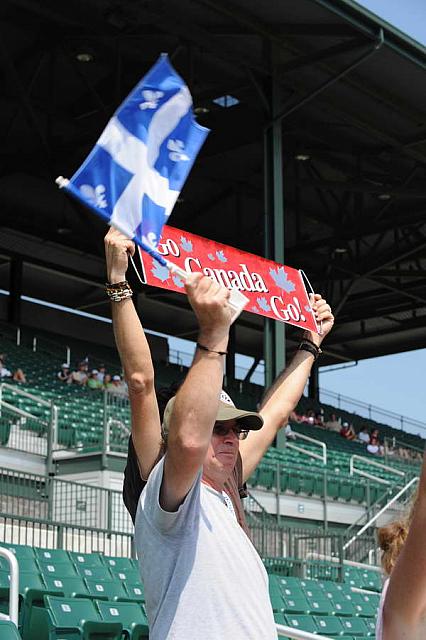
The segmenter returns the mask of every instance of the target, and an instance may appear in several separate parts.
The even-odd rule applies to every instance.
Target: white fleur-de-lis
[[[151,249],[156,250],[157,248],[157,237],[155,233],[155,232],[150,231],[152,232],[148,232],[146,236],[144,234],[142,237],[142,241],[145,245]]]
[[[107,207],[108,205],[105,195],[106,189],[104,185],[100,184],[93,187],[92,185],[84,184],[80,186],[80,190],[83,196],[92,204],[97,207],[102,209]]]
[[[152,109],[157,109],[159,99],[165,94],[161,91],[143,90],[142,94],[144,101],[138,105],[141,110]]]
[[[183,141],[176,139],[177,140],[169,139],[167,145],[167,149],[170,151],[169,156],[170,159],[175,162],[182,161],[182,160],[187,161],[189,160],[189,156],[184,153],[184,145]]]

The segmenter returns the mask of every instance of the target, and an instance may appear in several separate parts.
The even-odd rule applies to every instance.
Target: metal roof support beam
[[[284,265],[284,218],[282,148],[282,122],[278,120],[264,131],[264,203],[265,209],[264,222],[265,256]],[[268,318],[264,322],[265,386],[269,387],[285,366],[285,324]],[[279,85],[275,72],[275,68],[273,68],[272,78],[269,82],[270,104],[270,112],[273,118],[278,108],[280,102]],[[271,53],[273,67],[274,49]]]
[[[361,49],[365,49],[366,42],[358,37],[350,40],[350,41],[337,44],[318,51],[312,51],[311,53],[297,57],[279,66],[279,73],[282,74],[301,69],[301,68],[327,60],[331,58],[333,59],[338,55],[355,51]]]
[[[379,36],[372,46],[368,47],[367,52],[358,57],[355,61],[346,66],[341,72],[329,79],[292,106],[288,107],[272,119],[270,126],[281,121],[285,118],[316,97],[328,88],[344,77],[353,70],[359,66],[378,51],[381,47],[384,41],[383,29],[380,29]]]

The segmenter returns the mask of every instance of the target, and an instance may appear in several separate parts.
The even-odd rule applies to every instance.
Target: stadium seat
[[[302,593],[300,596],[293,598],[292,596],[288,597],[283,596],[282,601],[283,601],[282,610],[286,615],[291,614],[306,614],[310,611],[310,607],[305,596]]]
[[[100,614],[101,619],[106,622],[120,622],[126,635],[129,640],[142,640],[148,638],[148,621],[145,613],[140,605],[134,602],[118,602],[110,603],[97,600],[96,605]]]
[[[87,587],[84,581],[81,577],[61,577],[61,578],[48,575],[43,578],[47,589],[50,593],[67,597],[81,597],[89,595]]]
[[[75,566],[80,565],[84,565],[87,569],[87,567],[92,568],[90,567],[104,566],[100,555],[96,553],[85,553],[69,552],[69,556],[74,565]]]
[[[44,561],[43,562],[39,561],[40,572],[44,578],[44,576],[56,576],[62,578],[69,578],[78,576],[76,570],[70,560],[67,562],[62,562],[60,563]]]
[[[34,559],[34,550],[32,547],[25,545],[2,543],[0,546],[14,553],[19,563],[20,559],[27,558]]]
[[[85,581],[88,593],[93,598],[104,600],[111,600],[113,601],[128,597],[123,587],[122,583],[112,580],[105,580],[87,579],[86,577]]]
[[[351,635],[355,637],[360,637],[368,635],[368,630],[363,619],[358,617],[353,617],[351,618],[341,618],[340,621],[345,633]]]
[[[123,570],[117,569],[114,567],[109,567],[109,571],[111,575],[114,579],[118,579],[122,581],[127,581],[133,583],[137,583],[140,579],[140,573],[137,569],[131,568],[133,569]]]
[[[127,595],[127,599],[133,601],[141,603],[145,602],[144,588],[142,583],[130,583],[124,582],[124,588]]]
[[[21,640],[21,637],[14,623],[10,621],[0,620],[0,636],[1,640]]]
[[[344,631],[341,623],[339,618],[332,616],[317,616],[314,618],[318,633],[321,635],[334,637],[343,635]]]
[[[110,622],[102,621],[99,613],[93,602],[87,599],[72,598],[72,599],[50,596],[46,596],[45,599],[49,640],[61,640],[65,637],[74,640],[80,639],[85,640],[121,640],[122,636],[122,625],[119,621],[115,622]]]
[[[286,614],[286,622],[282,623],[293,628],[316,634],[317,630],[318,630],[313,617],[309,615],[296,615]]]
[[[119,570],[123,572],[129,571],[137,569],[132,559],[123,557],[103,557],[103,561],[109,568],[113,568],[115,570]]]
[[[324,596],[321,598],[307,597],[308,607],[311,615],[333,615],[334,611],[333,605],[331,601]]]
[[[91,580],[108,580],[112,577],[106,565],[92,566],[89,567],[84,564],[77,564],[75,568],[78,574],[82,577]]]
[[[340,617],[352,617],[357,615],[354,603],[351,601],[342,597],[341,599],[335,597],[332,601],[335,609],[335,614]]]
[[[70,558],[68,552],[61,549],[45,549],[35,548],[34,550],[35,556],[40,563],[45,564],[51,563],[52,564],[70,564]]]

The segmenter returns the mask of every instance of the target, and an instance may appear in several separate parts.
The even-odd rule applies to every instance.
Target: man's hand
[[[224,342],[227,343],[229,331],[232,320],[232,310],[228,303],[230,292],[200,273],[194,273],[189,276],[185,286],[189,301],[195,313],[198,320],[200,329],[199,338],[200,342],[210,349],[218,349],[223,346]]]
[[[134,255],[135,251],[135,247],[134,243],[119,231],[111,226],[104,239],[107,269],[108,282],[112,284],[124,281],[126,278],[126,273],[128,266],[128,255]]]
[[[311,294],[310,299],[311,305],[314,312],[317,323],[321,328],[322,333],[319,336],[316,332],[305,331],[303,336],[313,342],[318,346],[319,346],[331,330],[334,323],[334,317],[331,311],[330,305],[326,301],[320,294]]]

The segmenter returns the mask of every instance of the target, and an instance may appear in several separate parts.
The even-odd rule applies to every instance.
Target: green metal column
[[[265,256],[284,265],[284,213],[283,190],[282,143],[282,130],[281,119],[274,123],[274,119],[280,111],[280,93],[274,68],[269,89],[270,107],[270,118],[273,123],[266,128],[264,135],[264,197],[265,215],[264,222]],[[269,387],[285,365],[285,324],[271,319],[265,319],[264,326],[265,386]]]

